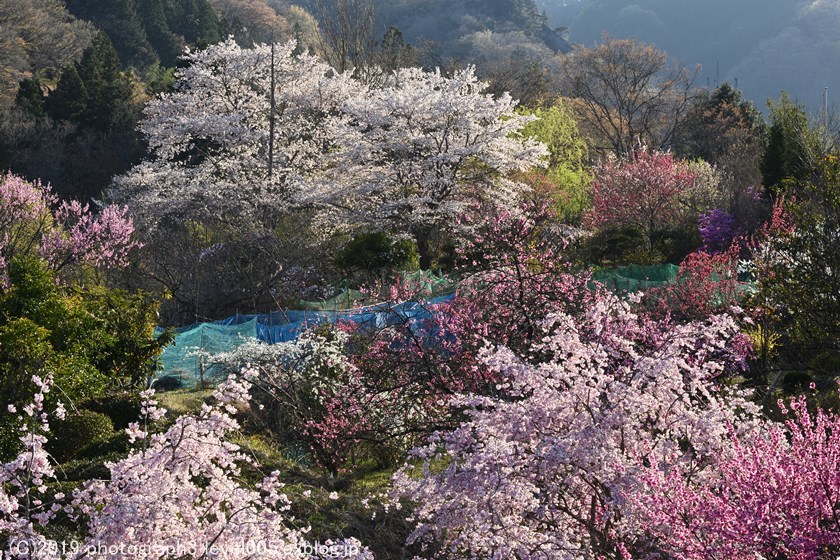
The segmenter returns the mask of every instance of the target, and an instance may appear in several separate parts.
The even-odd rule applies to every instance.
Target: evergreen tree
[[[212,7],[207,0],[182,0],[178,6],[177,17],[175,21],[177,25],[177,33],[181,34],[190,43],[194,43],[198,46],[216,43],[222,39],[219,21]],[[170,24],[170,29],[174,28]]]
[[[138,0],[138,10],[142,16],[145,30],[148,40],[157,53],[162,66],[169,67],[174,67],[183,49],[180,39],[171,31],[167,18],[167,11],[162,0]]]
[[[158,60],[154,49],[149,41],[135,0],[67,0],[67,9],[77,17],[90,21],[107,34],[119,54],[120,60],[126,65],[130,65],[144,71]]]
[[[815,134],[809,127],[807,112],[801,104],[793,102],[787,92],[782,92],[778,102],[768,101],[770,112],[770,125],[768,133],[768,143],[761,166],[764,184],[767,189],[775,190],[786,180],[807,180],[813,176],[822,152]]]
[[[133,126],[130,107],[133,94],[132,81],[121,65],[118,54],[105,33],[100,33],[95,39],[92,45],[84,54],[79,64],[79,74],[87,91],[87,100],[85,112],[80,122],[101,131],[107,131],[116,128],[120,129]]]
[[[21,80],[15,102],[17,106],[27,111],[36,117],[41,118],[45,116],[44,97],[42,85],[37,77]]]
[[[381,45],[380,64],[383,70],[390,73],[399,69],[416,65],[417,61],[417,54],[415,49],[410,45],[405,43],[402,32],[397,28],[392,26],[387,29],[384,35]]]
[[[55,120],[64,120],[78,122],[82,120],[86,112],[88,101],[88,90],[79,74],[77,64],[72,64],[63,71],[55,90],[46,99],[45,106],[47,114]]]

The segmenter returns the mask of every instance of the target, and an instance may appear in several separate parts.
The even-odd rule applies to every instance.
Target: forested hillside
[[[703,68],[698,80],[705,86],[707,78],[713,87],[719,71],[720,81],[737,82],[746,96],[764,108],[765,99],[775,98],[782,88],[814,110],[819,109],[824,86],[840,95],[840,77],[832,70],[840,65],[840,51],[837,46],[837,29],[840,24],[840,4],[829,0],[710,0],[699,2],[684,0],[582,0],[578,1],[542,0],[537,4],[549,15],[553,26],[569,26],[571,42],[590,45],[601,38],[602,33],[653,43],[689,65],[701,64]]]
[[[0,166],[59,185],[60,194],[88,199],[99,197],[112,178],[143,157],[146,147],[135,129],[144,104],[157,93],[168,89],[172,83],[172,72],[186,48],[204,48],[231,35],[243,44],[298,37],[302,45],[315,46],[315,21],[304,10],[278,2],[270,6],[263,1],[201,0],[37,0],[33,2],[0,1],[0,71],[3,77],[0,93]]]

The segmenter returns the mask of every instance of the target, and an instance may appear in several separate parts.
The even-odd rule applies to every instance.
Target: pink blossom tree
[[[590,275],[585,271],[575,271],[565,253],[567,240],[563,233],[554,229],[555,216],[544,203],[537,201],[512,209],[483,208],[464,215],[461,219],[469,233],[465,235],[458,250],[459,258],[458,273],[465,278],[460,284],[456,304],[462,308],[461,315],[469,316],[475,325],[482,325],[481,337],[523,353],[540,333],[539,324],[551,312],[566,312],[576,316],[592,303],[594,295],[587,287]]]
[[[699,176],[686,164],[667,152],[649,151],[643,148],[632,153],[626,161],[609,158],[596,167],[591,185],[593,207],[584,219],[592,228],[613,225],[627,225],[635,227],[647,236],[649,250],[653,249],[655,233],[663,228],[676,225],[685,215],[680,199],[692,190]]]
[[[139,244],[132,240],[134,226],[125,209],[114,206],[106,206],[98,213],[94,213],[88,205],[73,201],[60,201],[50,188],[37,182],[31,183],[8,173],[0,179],[0,278],[6,278],[6,268],[15,257],[32,255],[42,257],[54,271],[58,272],[71,265],[86,264],[101,268],[117,267],[126,265],[128,253]]]
[[[148,425],[132,424],[128,430],[130,438],[143,443],[125,459],[108,465],[111,475],[108,481],[92,481],[74,495],[74,503],[82,514],[87,515],[87,544],[108,546],[131,542],[139,542],[157,545],[160,551],[149,554],[146,558],[167,558],[167,548],[176,549],[186,543],[195,543],[201,553],[213,546],[227,558],[248,557],[247,550],[236,551],[246,542],[263,543],[265,558],[291,558],[302,537],[299,532],[288,526],[289,499],[284,494],[276,472],[267,476],[252,489],[241,482],[243,466],[253,465],[253,461],[239,447],[229,441],[229,436],[239,425],[233,418],[237,404],[247,402],[249,385],[245,379],[225,381],[214,393],[215,404],[204,406],[199,414],[180,416],[165,433],[153,435]],[[161,418],[165,411],[157,407],[150,392],[146,392],[143,409],[147,424]]]
[[[180,416],[165,432],[155,431],[155,424],[166,412],[157,405],[152,389],[143,393],[142,419],[126,429],[135,447],[125,459],[107,464],[111,476],[106,480],[91,480],[74,490],[70,500],[45,484],[56,475],[44,447],[49,429],[48,416],[44,409],[44,397],[52,386],[52,379],[33,378],[39,389],[32,403],[24,407],[23,449],[16,459],[0,468],[0,539],[8,542],[3,559],[77,559],[93,557],[154,559],[215,557],[230,560],[244,560],[248,558],[315,559],[334,557],[336,549],[353,560],[373,560],[370,552],[355,539],[343,539],[315,551],[303,538],[308,528],[297,528],[289,511],[291,505],[276,471],[253,483],[246,482],[260,466],[230,438],[240,427],[232,415],[249,400],[248,372],[239,378],[226,380],[213,394],[213,404],[205,404],[199,414]],[[61,510],[77,521],[80,540],[64,548],[44,536],[44,529]],[[59,406],[57,416],[64,414]]]
[[[60,492],[49,494],[46,484],[55,480],[55,472],[49,456],[44,447],[47,441],[46,435],[49,431],[48,416],[44,409],[45,398],[52,386],[52,378],[34,376],[33,381],[37,388],[32,402],[24,407],[20,417],[22,450],[13,461],[0,466],[0,540],[5,536],[7,545],[2,558],[25,558],[30,559],[50,557],[51,544],[37,529],[46,526],[62,508],[61,501],[65,496]],[[63,420],[64,410],[59,402],[55,412],[56,417]],[[18,412],[13,405],[8,405],[10,413]]]
[[[723,450],[731,424],[748,430],[758,409],[743,394],[720,383],[741,359],[732,343],[740,331],[734,319],[725,315],[682,326],[648,320],[633,313],[628,304],[600,291],[594,304],[579,317],[557,312],[549,317],[529,351],[520,356],[505,347],[484,352],[482,362],[501,374],[503,395],[498,398],[465,395],[455,401],[465,409],[468,419],[454,431],[436,434],[395,477],[394,495],[415,504],[409,517],[417,525],[409,541],[422,544],[433,557],[560,558],[627,558],[656,552],[657,543],[643,539],[644,516],[623,497],[641,487],[638,464],[681,464],[685,470],[698,469]]]
[[[627,494],[626,498],[638,506],[647,532],[661,542],[668,553],[685,560],[779,558],[806,560],[835,558],[840,550],[840,415],[819,409],[813,414],[808,411],[805,397],[800,397],[787,406],[780,401],[779,406],[788,419],[784,424],[773,424],[764,432],[745,437],[733,429],[729,435],[733,450],[700,475],[679,464],[650,464],[640,475],[645,490]]]

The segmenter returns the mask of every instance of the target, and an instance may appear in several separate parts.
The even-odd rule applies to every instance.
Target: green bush
[[[8,436],[18,428],[18,416],[7,412],[7,404],[20,408],[31,400],[36,390],[32,377],[53,375],[56,389],[47,395],[46,410],[51,411],[58,399],[77,403],[120,389],[135,389],[142,386],[151,372],[151,365],[169,338],[155,339],[153,331],[158,304],[144,295],[108,289],[93,282],[77,285],[58,284],[54,274],[40,258],[16,257],[8,265],[9,287],[0,287],[0,402],[4,403],[0,412],[0,459],[7,460],[18,452],[20,441]],[[114,422],[123,428],[137,417],[139,405],[128,407],[125,401],[112,405]]]
[[[336,263],[339,268],[349,271],[416,270],[419,265],[419,255],[416,244],[412,239],[394,239],[385,232],[371,232],[358,235],[346,244],[336,258]]]
[[[622,228],[612,228],[600,230],[592,236],[582,241],[576,249],[576,257],[585,265],[608,266],[621,266],[633,264],[652,264],[640,256],[640,252],[646,245],[646,240],[643,232],[631,227]]]
[[[86,445],[77,451],[73,456],[74,460],[100,459],[104,457],[121,457],[126,455],[132,448],[132,444],[130,443],[128,433],[124,431],[116,431],[110,438],[104,439],[96,439]]]
[[[122,393],[110,394],[90,398],[83,401],[79,404],[80,408],[105,415],[111,420],[115,429],[120,430],[126,429],[131,422],[136,422],[140,419],[141,403],[141,398],[137,393],[123,392]]]
[[[104,464],[107,462],[115,462],[120,460],[124,455],[115,453],[91,458],[85,458],[73,459],[69,461],[61,466],[61,474],[63,482],[72,481],[87,481],[93,479],[110,479],[110,469]]]
[[[74,456],[78,451],[94,442],[107,440],[113,436],[115,432],[113,423],[109,417],[103,414],[89,410],[83,410],[70,414],[62,421],[54,423],[52,436],[48,445],[48,451],[55,457],[58,462],[63,462]]]

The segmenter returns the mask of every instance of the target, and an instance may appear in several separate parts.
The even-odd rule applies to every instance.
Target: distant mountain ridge
[[[699,63],[703,66],[697,84],[714,86],[716,79],[733,83],[736,79],[745,96],[764,108],[766,98],[777,98],[782,88],[814,111],[819,110],[824,87],[830,87],[830,97],[840,99],[840,9],[838,0],[665,0],[538,0],[536,5],[548,15],[552,26],[568,26],[571,42],[592,45],[604,32],[617,37],[631,37],[657,46],[689,66]]]
[[[378,19],[383,32],[389,26],[397,27],[408,42],[416,45],[431,41],[436,45],[437,53],[444,57],[454,56],[461,57],[468,56],[467,38],[477,33],[490,32],[501,35],[515,33],[521,33],[531,38],[538,44],[555,52],[567,52],[571,46],[548,25],[548,20],[537,6],[533,0],[376,0]]]

